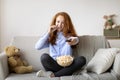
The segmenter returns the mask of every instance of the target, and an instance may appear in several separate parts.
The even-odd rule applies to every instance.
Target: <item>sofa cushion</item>
[[[42,65],[40,60],[40,56],[44,53],[48,53],[49,49],[47,48],[40,50],[36,50],[35,48],[35,44],[39,38],[37,35],[36,37],[30,36],[17,36],[13,38],[12,45],[13,45],[19,48],[22,54],[22,56],[28,63],[28,64],[33,66],[34,71],[39,71],[37,70],[43,69],[44,70],[43,66]]]
[[[88,71],[92,71],[98,74],[105,72],[108,68],[109,69],[112,64],[114,60],[115,56],[119,50],[118,48],[109,48],[107,49],[98,49],[94,56],[89,63],[88,62],[87,69]]]
[[[72,76],[72,80],[118,80],[116,76],[115,75],[108,72],[101,74],[98,75],[98,74],[90,72],[89,74],[89,72],[87,73],[75,75]],[[67,79],[63,77],[61,80],[69,80]],[[71,80],[71,79],[70,78],[70,80]]]
[[[34,73],[29,73],[22,75],[24,74],[11,74],[4,80],[60,80],[59,77],[50,78],[46,77],[38,77],[36,76],[36,72],[32,72]]]

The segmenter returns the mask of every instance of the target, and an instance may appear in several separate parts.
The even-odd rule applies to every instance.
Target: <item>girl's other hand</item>
[[[65,41],[69,43],[68,44],[72,45],[76,45],[78,42],[78,37],[70,37]]]

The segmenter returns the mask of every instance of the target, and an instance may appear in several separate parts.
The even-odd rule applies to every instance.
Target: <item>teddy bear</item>
[[[22,59],[20,53],[20,49],[14,46],[8,46],[5,48],[5,52],[8,58],[8,63],[10,72],[14,72],[20,74],[25,73],[29,73],[33,71],[33,67],[28,65],[26,61]]]
[[[107,28],[108,30],[113,29],[117,26],[116,25],[113,20],[113,17],[116,15],[114,14],[110,15],[105,15],[102,17],[106,20],[104,25],[106,30]]]
[[[70,66],[72,63],[74,58],[72,56],[68,55],[62,55],[64,56],[60,56],[56,58],[58,64],[63,67]]]

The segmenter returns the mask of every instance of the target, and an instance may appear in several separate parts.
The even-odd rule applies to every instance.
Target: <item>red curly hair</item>
[[[56,14],[53,18],[50,26],[55,25],[56,22],[56,18],[60,15],[64,17],[64,22],[65,20],[64,24],[63,31],[62,29],[63,34],[66,38],[68,36],[72,36],[76,37],[77,36],[76,32],[74,28],[74,24],[73,26],[70,16],[65,12],[60,12]],[[53,31],[55,32],[50,31],[50,33],[49,42],[53,45],[55,45],[55,43],[57,36],[57,31]]]

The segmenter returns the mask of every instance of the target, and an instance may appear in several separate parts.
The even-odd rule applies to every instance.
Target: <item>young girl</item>
[[[51,24],[48,31],[44,36],[39,39],[35,46],[36,49],[39,50],[44,48],[49,47],[50,51],[49,54],[45,53],[41,56],[41,61],[46,71],[41,70],[37,72],[37,74],[36,75],[40,77],[41,76],[54,77],[58,77],[63,76],[72,75],[72,73],[78,70],[83,66],[85,65],[86,61],[86,60],[83,56],[75,57],[72,64],[71,65],[67,67],[63,67],[57,64],[59,63],[56,62],[56,58],[60,56],[67,55],[72,55],[72,46],[75,46],[79,41],[79,40],[76,33],[70,17],[66,12],[60,12],[58,13],[54,16]],[[70,41],[67,41],[68,40]]]

